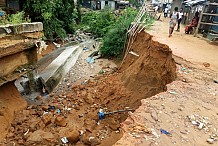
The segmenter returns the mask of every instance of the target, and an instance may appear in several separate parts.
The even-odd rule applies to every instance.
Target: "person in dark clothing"
[[[183,9],[181,8],[178,14],[179,15],[178,22],[177,31],[180,31],[180,24],[183,18],[184,13],[183,15]]]

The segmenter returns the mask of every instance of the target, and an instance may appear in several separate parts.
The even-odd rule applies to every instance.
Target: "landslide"
[[[1,122],[0,131],[0,140],[4,138],[6,136],[7,132],[9,129],[14,118],[14,113],[18,111],[22,110],[27,107],[27,103],[22,97],[18,91],[16,87],[13,82],[9,82],[1,86],[0,87],[0,124]]]
[[[138,107],[141,99],[149,97],[166,90],[166,85],[176,79],[176,65],[174,60],[172,57],[172,52],[170,48],[166,45],[153,40],[151,35],[145,31],[141,31],[137,36],[131,47],[131,51],[139,55],[139,57],[135,55],[128,54],[122,66],[121,70],[123,70],[123,75],[122,73],[121,79],[124,83],[125,87],[133,93],[132,96],[135,99],[130,101],[129,105],[134,105],[134,107]]]
[[[142,30],[137,36],[135,41],[132,46],[131,50],[139,55],[138,57],[129,53],[120,70],[106,66],[102,67],[105,73],[94,76],[87,81],[80,84],[72,85],[68,85],[68,91],[64,91],[60,94],[50,93],[51,99],[49,102],[44,102],[40,105],[30,105],[23,111],[17,113],[14,121],[4,144],[11,144],[15,143],[21,145],[30,145],[34,144],[41,145],[54,145],[61,144],[60,139],[65,136],[70,140],[69,145],[94,145],[111,146],[122,136],[122,132],[120,130],[120,123],[127,119],[128,113],[117,113],[108,116],[97,125],[98,119],[98,112],[101,107],[106,112],[125,109],[128,107],[136,110],[140,104],[140,100],[166,90],[166,84],[172,82],[176,77],[176,67],[175,62],[172,57],[172,53],[168,46],[165,45],[152,40],[152,36]]]

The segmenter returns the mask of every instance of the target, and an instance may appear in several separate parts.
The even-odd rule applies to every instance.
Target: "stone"
[[[42,120],[45,125],[46,126],[50,124],[51,123],[52,115],[44,115],[42,118]]]
[[[214,140],[212,139],[207,139],[207,141],[209,144],[213,144],[214,142]]]
[[[80,134],[77,128],[75,127],[70,128],[66,133],[66,136],[69,142],[74,143],[78,141],[79,141],[80,137]]]
[[[101,143],[100,139],[99,139],[96,137],[84,134],[82,140],[85,145],[89,145],[94,146],[99,145]]]
[[[38,100],[42,100],[43,99],[41,95],[40,95],[35,98]]]
[[[210,67],[210,64],[206,62],[205,62],[202,64],[206,67]]]
[[[86,120],[84,124],[85,129],[90,132],[91,132],[95,129],[96,125],[96,121],[94,120]]]
[[[57,116],[55,120],[55,124],[59,126],[64,127],[68,124],[67,123],[66,119],[62,116]]]
[[[25,140],[22,139],[18,140],[17,144],[18,143],[20,145],[24,145],[24,141]]]
[[[49,142],[51,142],[55,141],[55,139],[54,135],[50,132],[46,132],[42,130],[38,130],[30,134],[29,138],[26,140],[29,142],[43,142],[41,141],[45,140]]]
[[[93,104],[94,103],[94,99],[93,99],[91,94],[88,94],[84,99],[86,103],[91,104]]]
[[[158,121],[158,116],[156,111],[152,111],[151,113],[151,117],[156,121]]]
[[[42,110],[45,111],[47,111],[49,107],[48,105],[44,105],[43,107],[42,105]]]

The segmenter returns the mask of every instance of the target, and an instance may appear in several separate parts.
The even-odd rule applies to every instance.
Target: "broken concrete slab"
[[[48,93],[50,93],[58,84],[61,80],[66,74],[70,69],[72,67],[73,67],[77,60],[79,56],[82,52],[83,48],[83,46],[94,42],[95,41],[88,41],[83,43],[82,43],[79,45],[72,46],[66,47],[66,48],[56,59],[52,61],[52,63],[47,66],[38,76],[42,78],[43,80],[43,82]]]

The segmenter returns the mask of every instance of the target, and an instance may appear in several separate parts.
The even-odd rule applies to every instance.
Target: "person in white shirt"
[[[184,13],[183,15],[183,9],[181,7],[179,13],[178,11],[179,15],[178,13],[179,17],[178,20],[177,31],[180,31],[180,24],[183,18]]]
[[[164,10],[164,17],[166,18],[168,14],[168,8],[167,6]]]
[[[174,28],[176,25],[178,18],[179,18],[178,7],[175,7],[174,11],[173,12],[170,17],[170,19],[169,26],[170,24],[169,31],[169,37],[171,37],[174,30]]]

